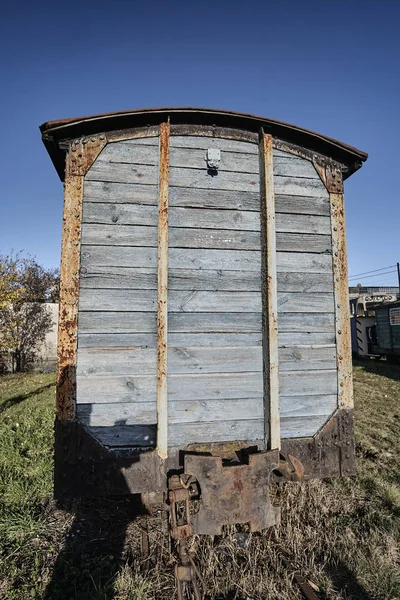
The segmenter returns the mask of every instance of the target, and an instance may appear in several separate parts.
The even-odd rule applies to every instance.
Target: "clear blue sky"
[[[133,108],[165,106],[193,106],[232,109],[282,120],[332,136],[370,153],[367,164],[345,184],[350,275],[400,262],[399,144],[400,48],[400,2],[395,0],[283,1],[184,1],[156,2],[72,0],[68,3],[15,1],[3,6],[0,27],[1,111],[0,252],[23,249],[34,255],[46,266],[59,266],[63,188],[40,139],[38,125],[48,120]],[[366,284],[397,284],[394,273],[369,279],[357,278]]]

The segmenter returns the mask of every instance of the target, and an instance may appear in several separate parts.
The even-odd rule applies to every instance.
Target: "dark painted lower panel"
[[[264,450],[260,441],[247,441],[197,445],[169,450],[169,455],[166,461],[161,460],[154,449],[121,448],[112,451],[105,448],[77,421],[63,421],[57,420],[55,426],[55,498],[133,494],[145,492],[158,492],[165,491],[169,472],[183,469],[184,454],[211,454],[232,460],[233,458],[246,462],[249,454]],[[316,436],[308,438],[295,438],[282,440],[282,455],[292,455],[301,461],[305,469],[305,479],[355,475],[355,448],[353,428],[353,411],[348,409],[339,409]]]

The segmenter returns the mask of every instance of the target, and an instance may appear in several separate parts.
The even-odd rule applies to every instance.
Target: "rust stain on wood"
[[[265,398],[264,402],[265,422],[265,441],[269,448],[273,449],[280,448],[280,410],[278,364],[277,284],[276,263],[276,243],[275,210],[273,173],[273,151],[272,136],[264,133],[261,129],[260,136],[260,168],[261,194],[265,219],[265,250],[264,263],[265,267],[264,282],[264,331],[263,335],[264,355]]]
[[[56,402],[57,418],[65,420],[73,420],[75,416],[76,370],[77,338],[78,301],[79,285],[80,245],[83,189],[83,176],[67,174],[65,181],[65,191],[63,223],[60,284],[58,337],[57,389]],[[69,165],[67,161],[67,173],[69,173]]]
[[[152,126],[126,129],[122,130],[118,130],[107,133],[107,138],[110,143],[135,139],[157,137],[159,137],[160,128],[157,124],[157,126]]]
[[[158,231],[158,317],[157,338],[158,360],[157,385],[157,452],[160,458],[167,459],[168,442],[167,371],[167,342],[168,320],[168,213],[169,191],[169,148],[170,126],[168,122],[160,124],[159,186],[159,208]]]
[[[344,210],[344,198],[343,193],[330,193],[332,245],[333,257],[334,290],[335,310],[335,323],[337,346],[338,392],[338,400],[339,408],[353,407],[352,363],[351,350],[350,318],[348,284],[348,275]],[[341,178],[341,173],[337,170],[335,181]]]

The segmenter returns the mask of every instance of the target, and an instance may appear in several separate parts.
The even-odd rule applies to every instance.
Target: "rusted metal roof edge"
[[[43,140],[59,176],[63,181],[64,173],[65,150],[58,145],[61,141],[104,132],[157,124],[170,117],[171,124],[193,124],[226,127],[258,132],[261,127],[267,132],[274,136],[299,145],[327,156],[345,165],[348,171],[344,173],[344,179],[356,171],[368,157],[367,153],[327,136],[290,124],[249,114],[216,109],[208,109],[187,107],[177,108],[154,108],[115,112],[46,122],[40,126]]]

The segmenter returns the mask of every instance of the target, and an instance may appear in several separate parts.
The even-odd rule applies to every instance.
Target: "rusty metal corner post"
[[[335,322],[338,380],[338,408],[353,408],[353,397],[352,366],[349,297],[345,222],[344,211],[344,196],[343,192],[330,191],[331,221],[332,246],[333,254],[334,297],[335,305]],[[338,188],[342,190],[342,175],[338,169],[330,179]]]
[[[57,386],[56,401],[56,413],[59,420],[72,421],[75,417],[77,341],[79,288],[79,280],[83,192],[84,176],[107,143],[106,136],[102,134],[91,138],[83,138],[72,142],[66,159],[66,171],[64,189],[64,202],[60,280],[59,320],[58,327]]]
[[[167,360],[168,304],[168,216],[169,194],[169,149],[170,125],[169,121],[160,125],[159,185],[158,239],[158,300],[157,323],[157,452],[160,458],[166,460],[168,453],[168,406],[167,383]]]
[[[271,449],[280,449],[280,411],[278,365],[278,330],[276,252],[275,202],[274,197],[273,164],[273,144],[272,135],[266,134],[261,128],[259,142],[260,170],[261,199],[265,230],[263,234],[265,241],[264,253],[263,294],[263,344],[264,366],[264,412],[265,426],[264,433],[266,446]]]
[[[348,283],[348,274],[344,206],[344,191],[342,170],[340,165],[332,161],[324,161],[314,156],[313,164],[329,194],[331,217],[331,228],[333,263],[333,284],[335,308],[335,325],[337,360],[338,382],[338,408],[352,408],[354,404],[353,399],[352,365],[350,319],[350,313]]]

